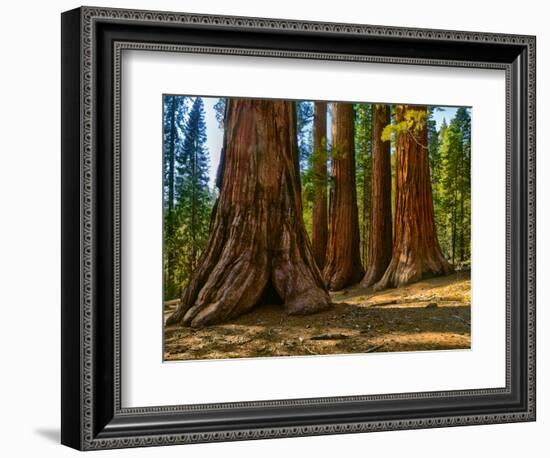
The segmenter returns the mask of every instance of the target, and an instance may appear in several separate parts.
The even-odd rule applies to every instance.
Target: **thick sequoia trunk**
[[[313,192],[312,239],[312,247],[315,260],[320,270],[324,267],[326,252],[328,234],[327,205],[327,175],[326,114],[326,102],[315,102],[314,109],[313,157],[312,165],[313,179]]]
[[[333,109],[331,175],[331,188],[329,218],[329,235],[327,249],[326,262],[323,273],[326,284],[330,290],[339,290],[346,286],[360,281],[364,273],[360,257],[360,248],[358,215],[355,180],[354,135],[354,116],[353,105],[349,103],[334,103]]]
[[[421,113],[426,112],[426,106],[411,106],[397,105],[396,110],[396,122],[408,121],[409,126],[406,131],[399,132],[396,147],[396,188],[393,249],[392,258],[388,267],[381,280],[375,286],[376,290],[392,286],[398,287],[427,277],[448,274],[453,270],[442,254],[437,238],[434,217],[433,202],[428,159],[426,122]]]
[[[390,111],[388,105],[375,105],[373,109],[372,148],[372,170],[371,219],[368,250],[369,255],[366,273],[361,284],[367,287],[372,285],[381,279],[387,268],[392,256],[392,219],[391,196],[391,165],[390,142],[381,140],[383,128],[390,123]]]
[[[308,314],[327,308],[331,301],[314,260],[303,221],[295,124],[295,113],[293,102],[243,99],[229,99],[227,103],[224,148],[224,171],[208,244],[188,285],[183,291],[181,304],[166,324],[181,323],[192,326],[201,326],[225,321],[248,311],[258,303],[265,290],[274,288],[288,314]]]

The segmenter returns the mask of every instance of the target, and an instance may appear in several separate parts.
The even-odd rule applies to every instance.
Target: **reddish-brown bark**
[[[364,272],[361,262],[360,255],[358,215],[355,180],[354,135],[354,112],[352,103],[334,103],[333,108],[331,174],[331,187],[329,217],[329,235],[327,249],[326,262],[323,272],[325,282],[330,290],[338,290],[348,285],[356,283],[363,277]]]
[[[192,326],[202,326],[225,321],[246,312],[257,304],[265,291],[274,288],[288,314],[308,314],[327,308],[331,302],[313,256],[302,218],[302,210],[295,122],[295,108],[293,102],[268,100],[228,99],[226,112],[223,167],[220,194],[215,210],[208,244],[188,285],[183,291],[181,305],[168,319],[167,324],[181,323]]]
[[[325,263],[328,233],[327,194],[327,158],[326,131],[327,127],[326,120],[326,102],[315,102],[314,107],[313,157],[312,160],[313,184],[312,234],[312,246],[314,257],[319,268],[322,269]]]
[[[372,143],[372,177],[371,202],[372,208],[371,213],[368,252],[368,262],[365,275],[361,283],[365,287],[371,286],[382,278],[392,257],[392,218],[391,195],[391,161],[390,142],[381,139],[383,128],[390,123],[390,113],[389,106],[376,104],[373,108]]]
[[[407,113],[411,112],[408,118],[412,125],[405,131],[398,133],[396,149],[396,187],[393,248],[392,258],[381,280],[375,286],[376,290],[392,286],[398,287],[427,277],[448,274],[453,270],[442,254],[437,238],[435,224],[427,145],[427,132],[425,118],[418,122],[421,113],[426,111],[426,106],[415,106],[397,105],[396,110],[396,123],[407,120]]]

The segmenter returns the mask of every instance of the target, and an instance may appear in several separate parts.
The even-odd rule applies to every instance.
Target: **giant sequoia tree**
[[[324,267],[328,234],[327,205],[327,170],[326,113],[327,107],[325,102],[315,102],[314,109],[313,155],[312,162],[313,197],[312,224],[312,246],[315,259],[320,270]]]
[[[371,200],[372,204],[368,248],[368,262],[365,276],[361,282],[363,286],[371,286],[382,278],[392,257],[392,218],[391,195],[391,165],[390,142],[382,139],[383,129],[390,124],[390,106],[377,104],[373,109],[372,150],[372,174],[371,183],[372,189]]]
[[[329,217],[329,235],[327,249],[326,262],[323,272],[325,281],[329,289],[338,290],[348,285],[356,283],[362,278],[364,273],[360,257],[360,247],[357,202],[355,180],[354,135],[354,112],[352,103],[334,103],[333,112],[331,163],[331,187]]]
[[[396,130],[397,134],[396,155],[396,184],[393,253],[390,263],[381,280],[375,286],[376,290],[392,286],[398,287],[408,283],[420,280],[424,277],[448,274],[452,269],[441,252],[436,233],[428,157],[428,142],[426,125],[427,111],[426,106],[417,106],[397,105],[396,110]]]
[[[329,307],[330,299],[313,256],[303,222],[296,136],[296,115],[294,103],[286,101],[241,99],[228,99],[225,114],[224,158],[220,193],[213,217],[211,231],[207,246],[189,283],[183,292],[180,306],[168,319],[167,324],[183,323],[194,327],[220,322],[242,314],[256,305],[266,289],[274,289],[282,301],[284,309],[290,314],[312,313]]]

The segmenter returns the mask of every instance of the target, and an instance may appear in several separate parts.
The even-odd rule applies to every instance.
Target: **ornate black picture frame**
[[[512,422],[535,421],[535,37],[527,36],[252,18],[82,7],[62,14],[62,444],[82,450],[374,431]],[[121,407],[120,360],[120,110],[120,53],[124,49],[280,57],[500,69],[506,72],[507,165],[506,262],[506,388],[291,400],[129,408]]]

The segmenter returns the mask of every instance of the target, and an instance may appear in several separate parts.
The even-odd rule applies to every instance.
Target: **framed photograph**
[[[485,33],[83,7],[62,13],[62,444],[83,450],[512,422],[535,421],[535,37]]]

